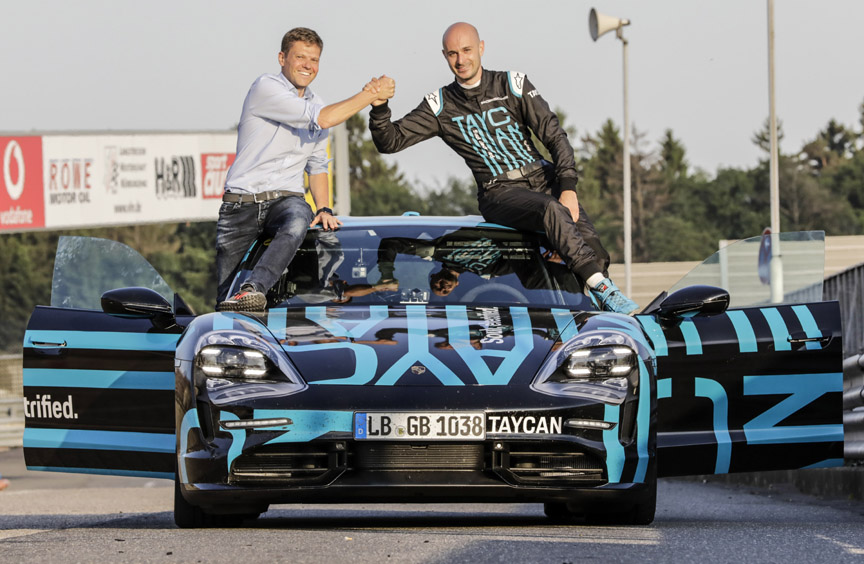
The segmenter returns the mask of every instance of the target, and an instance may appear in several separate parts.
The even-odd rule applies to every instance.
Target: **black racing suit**
[[[543,230],[570,269],[583,280],[598,272],[606,273],[609,257],[587,215],[581,207],[578,222],[574,223],[569,210],[557,201],[561,190],[575,190],[577,179],[573,150],[555,114],[527,78],[522,73],[482,70],[480,86],[467,90],[455,82],[427,95],[418,107],[396,122],[392,122],[388,103],[371,108],[369,125],[374,143],[381,153],[395,153],[422,141],[438,136],[465,160],[477,181],[479,208],[486,220],[518,229],[530,231]],[[555,164],[545,163],[531,141],[532,130],[549,151]]]

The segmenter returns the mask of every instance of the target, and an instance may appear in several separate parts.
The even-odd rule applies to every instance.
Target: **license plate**
[[[484,440],[486,432],[486,420],[484,412],[356,412],[354,418],[354,439],[362,440]]]

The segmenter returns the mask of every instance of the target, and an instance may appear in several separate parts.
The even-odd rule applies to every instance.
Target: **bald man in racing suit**
[[[393,123],[387,101],[373,102],[369,123],[373,140],[380,153],[393,153],[437,136],[461,156],[472,171],[478,187],[479,209],[487,221],[527,231],[543,230],[566,264],[588,287],[598,303],[604,310],[627,314],[634,314],[639,307],[623,294],[607,276],[609,255],[600,242],[597,232],[579,203],[576,193],[577,175],[573,150],[555,114],[524,73],[484,70],[481,65],[484,44],[473,25],[461,22],[449,26],[443,37],[443,53],[456,80],[427,95],[418,107]],[[550,153],[554,163],[545,162],[531,141],[532,130]]]

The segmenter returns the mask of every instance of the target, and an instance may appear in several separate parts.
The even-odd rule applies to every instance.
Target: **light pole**
[[[589,30],[592,38],[595,42],[601,36],[609,31],[615,30],[618,38],[622,41],[623,49],[623,115],[624,119],[623,128],[623,190],[624,236],[625,290],[626,295],[631,295],[632,267],[632,223],[631,200],[630,155],[630,141],[628,97],[628,42],[623,35],[623,27],[629,25],[631,21],[598,13],[593,7],[589,15]]]
[[[784,299],[783,267],[780,246],[779,165],[779,155],[775,106],[774,41],[774,0],[767,0],[769,75],[769,124],[770,146],[770,172],[769,179],[771,235],[773,240],[771,245],[772,253],[770,265],[770,279],[771,299],[772,303],[782,303]]]

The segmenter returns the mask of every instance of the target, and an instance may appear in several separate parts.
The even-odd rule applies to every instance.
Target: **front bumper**
[[[270,445],[245,452],[235,459],[226,481],[221,483],[188,483],[181,489],[189,503],[213,510],[287,503],[400,503],[583,502],[637,503],[650,493],[645,483],[608,483],[604,461],[573,442],[561,441],[490,440],[481,442],[441,444],[372,443],[349,440],[324,440],[308,443]]]

